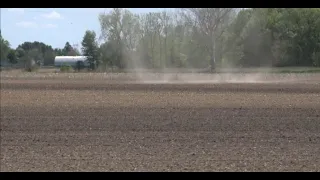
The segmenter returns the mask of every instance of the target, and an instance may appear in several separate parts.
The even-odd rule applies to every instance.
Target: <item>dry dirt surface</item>
[[[60,80],[5,78],[1,79],[1,171],[320,171],[320,88],[319,79],[313,78],[312,82],[242,83],[183,84],[139,83],[107,83],[101,80]]]

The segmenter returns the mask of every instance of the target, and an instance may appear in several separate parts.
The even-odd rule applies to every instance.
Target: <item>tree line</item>
[[[33,42],[25,42],[21,44],[16,48],[15,49],[10,47],[10,43],[2,37],[1,33],[0,35],[1,45],[1,59],[2,63],[5,62],[12,64],[18,64],[18,63],[23,65],[27,63],[31,60],[32,60],[39,65],[48,65],[50,66],[54,64],[54,60],[55,56],[76,56],[81,54],[77,48],[71,46],[69,42],[66,42],[66,43],[63,49],[57,48],[52,48],[52,46],[44,44],[45,43],[35,41]]]
[[[213,70],[220,67],[262,67],[309,66],[320,67],[320,8],[248,8],[244,9],[228,8],[181,8],[171,11],[153,12],[142,14],[135,14],[126,9],[116,8],[107,13],[101,13],[98,18],[101,28],[101,36],[97,37],[94,31],[86,31],[82,41],[82,54],[88,57],[91,69],[123,68],[147,68],[158,69],[175,67],[176,68],[207,68]],[[71,55],[69,48],[55,49],[42,43],[24,43],[14,50],[7,48],[8,42],[1,38],[1,43],[6,45],[1,47],[1,58],[6,57],[11,62],[15,62],[22,57],[19,51],[24,51],[23,56],[41,59],[48,64],[52,63],[52,55]],[[98,38],[102,41],[101,45],[97,43]],[[15,59],[13,54],[17,55]]]

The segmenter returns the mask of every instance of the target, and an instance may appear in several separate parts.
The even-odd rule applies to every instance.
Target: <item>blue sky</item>
[[[100,36],[100,27],[98,19],[99,13],[106,11],[107,13],[111,9],[101,8],[1,8],[1,33],[4,39],[8,40],[10,43],[12,48],[16,48],[20,44],[26,41],[40,41],[52,46],[54,48],[63,48],[67,40],[71,44],[81,44],[82,39],[86,30],[94,30]],[[164,10],[161,8],[127,8],[134,13],[144,13]]]

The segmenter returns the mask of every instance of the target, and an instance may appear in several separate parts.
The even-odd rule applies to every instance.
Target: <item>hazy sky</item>
[[[54,48],[62,48],[68,40],[72,44],[81,44],[82,39],[86,30],[94,30],[100,36],[100,27],[98,19],[99,13],[110,10],[111,9],[99,8],[1,8],[1,33],[4,38],[10,42],[12,48],[16,48],[20,44],[26,41],[40,41],[52,46]],[[127,8],[134,13],[143,13],[164,10],[161,8]]]

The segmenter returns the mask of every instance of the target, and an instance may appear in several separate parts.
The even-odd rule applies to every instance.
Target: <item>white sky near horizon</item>
[[[3,38],[9,41],[12,48],[16,48],[20,44],[27,41],[33,42],[34,41],[38,41],[50,45],[54,48],[63,48],[67,40],[71,45],[76,44],[82,45],[81,44],[82,39],[86,30],[94,30],[99,37],[100,33],[100,25],[98,19],[99,13],[110,10],[110,8],[38,8],[1,8],[1,33]],[[161,11],[166,8],[126,8],[135,13],[143,13]]]

